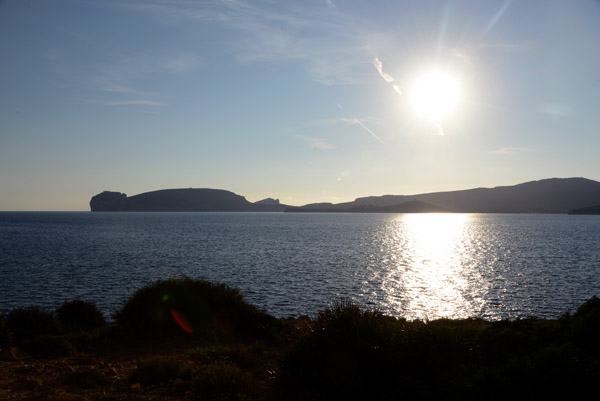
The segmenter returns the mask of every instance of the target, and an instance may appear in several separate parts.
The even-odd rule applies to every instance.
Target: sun
[[[417,76],[410,88],[409,95],[411,104],[418,115],[437,123],[450,117],[455,114],[461,101],[462,94],[459,80],[451,73],[439,70],[429,70]]]

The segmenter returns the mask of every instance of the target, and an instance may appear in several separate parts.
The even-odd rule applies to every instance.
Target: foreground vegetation
[[[596,399],[600,377],[600,299],[593,297],[571,314],[552,320],[533,318],[490,322],[479,319],[408,321],[361,309],[350,301],[338,301],[311,318],[277,319],[245,302],[239,291],[226,286],[191,279],[173,279],[153,283],[141,288],[113,315],[114,323],[109,324],[94,304],[79,300],[67,302],[51,313],[36,307],[14,309],[0,318],[0,399],[92,400],[229,400],[432,399],[442,397],[501,399],[508,397],[539,399],[545,398]]]

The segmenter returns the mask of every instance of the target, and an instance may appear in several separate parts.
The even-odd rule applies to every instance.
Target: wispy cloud
[[[109,42],[96,40],[91,36],[59,26],[54,29],[70,39],[72,47],[57,47],[48,51],[46,57],[57,74],[66,82],[76,82],[89,90],[103,93],[93,95],[96,99],[91,103],[109,105],[131,105],[164,106],[168,104],[162,100],[166,95],[147,89],[154,87],[154,78],[164,73],[179,74],[191,71],[202,65],[202,57],[196,52],[189,49],[183,49],[172,43],[166,43],[147,49],[141,48],[131,51],[126,45],[117,41]],[[145,5],[160,5],[161,1],[150,1]],[[103,6],[118,6],[108,1]],[[124,4],[143,5],[137,2],[129,3],[125,0]],[[114,95],[107,99],[106,93]],[[87,53],[87,57],[82,57],[81,53]],[[81,99],[85,103],[90,101],[86,99]]]
[[[123,94],[141,96],[151,96],[149,97],[157,96],[157,94],[151,92],[139,90],[122,85],[119,85],[111,83],[105,83],[101,85],[102,90],[107,92]]]
[[[336,117],[338,118],[333,118],[317,120],[312,122],[311,125],[314,126],[323,126],[339,124],[350,125],[358,125],[358,120],[357,118],[347,117]],[[339,109],[340,105],[336,104]]]
[[[537,152],[537,150],[528,148],[512,147],[505,147],[503,148],[497,149],[490,152],[491,153],[497,155],[505,156],[509,156],[527,153],[532,153]]]
[[[432,119],[429,119],[431,123],[435,126],[438,132],[438,135],[443,136],[445,135],[444,131],[442,127],[442,126]]]
[[[107,101],[101,102],[102,104],[114,106],[129,106],[133,105],[156,106],[165,106],[168,104],[159,100],[161,96],[153,92],[141,90],[122,85],[106,82],[102,79],[98,78],[97,83],[101,90],[113,95],[119,95],[120,99],[115,99]]]
[[[362,57],[356,57],[357,53],[363,51],[358,39],[358,30],[354,25],[346,23],[333,2],[326,0],[307,8],[302,2],[254,2],[239,0],[224,0],[205,2],[162,0],[141,1],[137,0],[124,0],[111,6],[151,14],[159,21],[179,22],[196,21],[203,23],[220,24],[228,30],[230,35],[224,48],[229,51],[241,63],[260,61],[301,60],[306,70],[314,81],[327,85],[351,84],[356,82],[355,70],[362,65]]]
[[[166,106],[167,104],[163,102],[148,100],[142,99],[139,99],[135,100],[112,101],[110,101],[105,103],[105,104],[110,105],[126,105],[124,106],[133,105],[156,106]]]
[[[311,148],[318,150],[330,150],[335,148],[335,147],[327,142],[323,139],[309,136],[301,135],[296,135],[295,137],[303,141],[308,144]]]
[[[380,75],[386,82],[391,83],[395,82],[395,79],[389,74],[383,71],[383,64],[378,57],[374,57],[373,64],[375,68],[376,68]],[[400,88],[397,84],[393,84],[392,86],[395,91],[402,96],[402,92]]]
[[[195,54],[190,52],[186,52],[178,55],[171,58],[168,58],[161,62],[161,66],[166,70],[173,73],[182,73],[194,70],[201,64],[200,58]]]
[[[394,78],[390,75],[384,72],[383,69],[383,64],[379,59],[378,57],[375,57],[374,61],[373,59],[373,64],[375,68],[376,68],[380,75],[385,81],[389,83],[394,82]]]

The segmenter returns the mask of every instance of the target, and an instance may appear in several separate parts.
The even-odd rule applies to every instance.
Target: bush
[[[60,331],[57,321],[51,313],[47,312],[36,306],[25,308],[15,308],[10,311],[6,318],[6,325],[13,334],[15,338],[16,343],[19,344],[24,340],[32,339],[37,336],[45,334],[56,334]]]
[[[2,348],[11,345],[11,344],[13,340],[13,336],[12,334],[6,325],[4,317],[0,314],[0,348]]]
[[[21,345],[22,348],[33,356],[44,358],[53,358],[65,356],[73,352],[74,348],[72,344],[67,341],[64,337],[50,334],[43,334],[31,339],[24,340]]]
[[[283,359],[279,384],[283,398],[294,397],[301,399],[352,399],[364,397],[364,399],[381,399],[383,395],[383,384],[389,385],[394,372],[402,371],[404,363],[395,345],[404,328],[405,321],[382,315],[376,311],[364,311],[350,301],[342,300],[319,314],[312,324],[310,334],[296,344]]]
[[[581,305],[571,319],[574,340],[579,347],[586,358],[592,357],[596,358],[600,358],[600,344],[598,340],[600,333],[600,298],[594,296]]]
[[[57,310],[57,318],[61,326],[65,331],[72,332],[91,331],[106,326],[106,321],[104,316],[100,311],[95,304],[80,300],[71,300],[63,303]]]
[[[263,338],[270,335],[269,328],[277,326],[278,320],[245,302],[239,291],[222,284],[214,284],[207,281],[187,279],[172,279],[164,281],[160,280],[140,288],[115,314],[114,318],[120,330],[128,335],[136,338],[149,339],[181,338],[187,335],[213,340]]]

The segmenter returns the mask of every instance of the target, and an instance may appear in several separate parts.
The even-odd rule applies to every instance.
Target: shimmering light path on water
[[[248,213],[0,213],[0,309],[37,304],[52,309],[67,299],[80,298],[95,302],[109,315],[140,286],[154,279],[185,276],[225,283],[241,290],[248,301],[277,316],[313,314],[338,298],[350,298],[364,307],[377,308],[387,313],[408,318],[470,317],[475,316],[493,319],[523,316],[555,317],[575,308],[592,295],[600,295],[600,216],[447,214],[316,214]]]

